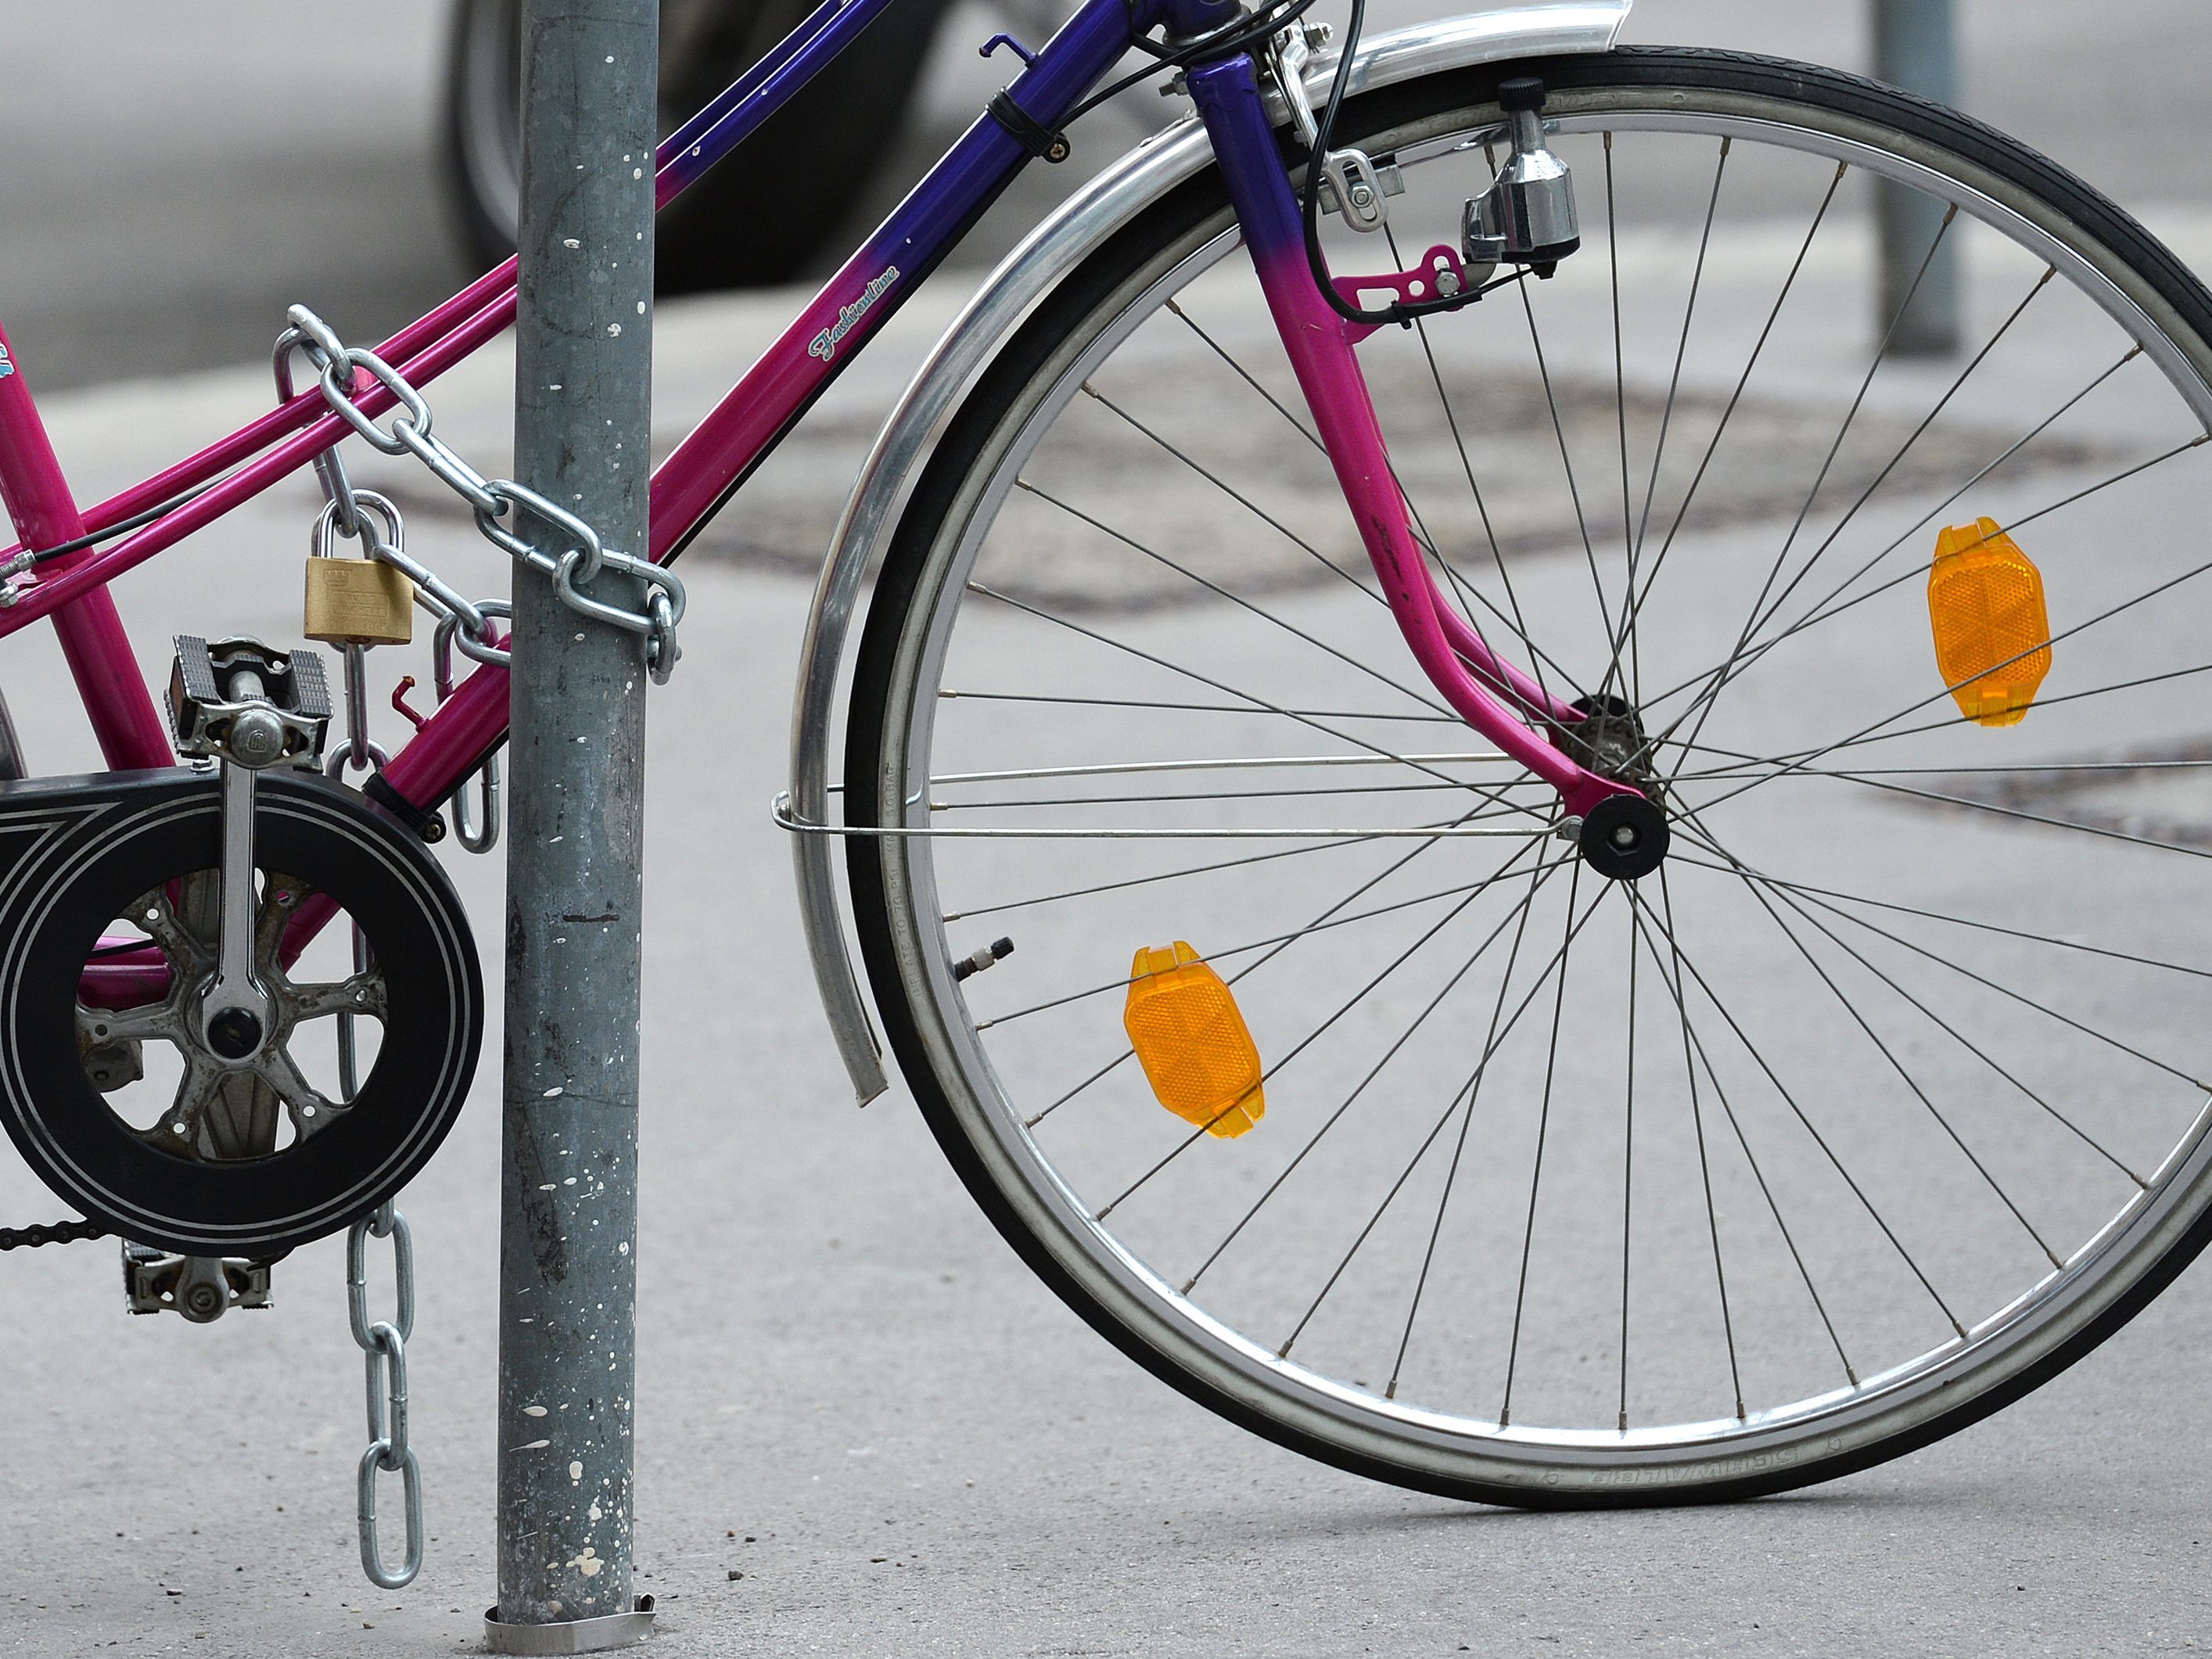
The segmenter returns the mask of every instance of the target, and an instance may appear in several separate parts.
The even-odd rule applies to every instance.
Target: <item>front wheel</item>
[[[955,1168],[1022,1256],[1087,1320],[1159,1376],[1250,1429],[1342,1467],[1431,1492],[1515,1504],[1623,1504],[1747,1496],[1838,1476],[1953,1432],[2050,1378],[2136,1313],[2206,1243],[2212,1030],[2212,823],[2203,725],[2212,300],[2160,246],[2078,179],[1957,114],[1837,72],[1735,55],[1652,48],[1436,75],[1346,104],[1343,137],[1403,170],[1387,239],[1331,236],[1339,273],[1409,269],[1490,179],[1504,143],[1497,83],[1534,73],[1579,192],[1584,242],[1558,271],[1361,347],[1413,532],[1470,622],[1549,688],[1603,714],[1572,735],[1640,773],[1669,818],[1667,861],[1638,881],[1607,879],[1559,836],[1557,799],[1475,738],[1423,682],[1381,600],[1211,174],[1170,193],[1063,283],[1005,348],[947,430],[893,540],[857,664],[845,771],[849,867],[866,969],[904,1074]],[[1942,362],[1905,358],[1871,303],[1875,185],[1921,192],[1966,272],[1967,351]],[[1956,636],[1932,637],[1929,575],[1939,546],[2039,590],[2033,638],[1965,684]],[[1163,974],[1182,975],[1206,1018],[1163,1037],[1138,1006]],[[1982,576],[1977,628],[2027,614]]]

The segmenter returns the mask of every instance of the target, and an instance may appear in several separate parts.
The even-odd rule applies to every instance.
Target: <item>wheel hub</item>
[[[1635,880],[1657,869],[1665,858],[1670,840],[1662,787],[1650,768],[1650,747],[1636,710],[1622,697],[1606,696],[1581,698],[1572,706],[1584,716],[1578,724],[1555,727],[1555,742],[1587,770],[1633,787],[1639,793],[1609,795],[1584,816],[1577,839],[1583,858],[1595,871],[1612,880]]]

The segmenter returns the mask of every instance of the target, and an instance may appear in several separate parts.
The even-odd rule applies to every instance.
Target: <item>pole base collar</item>
[[[501,1622],[497,1605],[487,1609],[484,1618],[485,1649],[494,1654],[538,1656],[574,1655],[605,1651],[640,1643],[653,1632],[654,1622],[654,1597],[649,1595],[637,1596],[633,1611],[568,1621],[541,1624],[511,1624]]]

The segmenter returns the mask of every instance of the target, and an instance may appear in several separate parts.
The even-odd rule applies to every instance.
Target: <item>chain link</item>
[[[365,1354],[367,1425],[371,1440],[358,1466],[358,1513],[361,1559],[365,1575],[380,1588],[394,1590],[410,1583],[421,1568],[424,1541],[420,1464],[409,1440],[406,1344],[412,1333],[416,1310],[411,1237],[405,1218],[388,1202],[349,1231],[347,1249],[348,1313],[353,1337]],[[378,1534],[376,1480],[379,1472],[401,1475],[405,1520],[405,1558],[398,1571],[385,1566]],[[369,1320],[367,1288],[367,1243],[370,1237],[392,1240],[397,1305],[392,1321]]]
[[[295,304],[276,349],[279,388],[289,396],[291,354],[301,350],[318,368],[323,400],[365,441],[387,455],[411,455],[469,505],[480,533],[503,552],[551,579],[562,602],[579,613],[643,636],[648,668],[656,684],[666,682],[681,654],[675,631],[685,608],[684,587],[672,570],[604,546],[595,529],[560,504],[514,480],[487,478],[434,434],[430,405],[405,377],[372,350],[346,346],[314,312]],[[459,619],[455,641],[472,659],[504,665],[510,659],[496,643],[487,617],[495,612],[489,603],[471,604],[403,550],[396,511],[391,512],[388,536],[376,537],[360,509],[365,506],[381,517],[374,492],[354,489],[333,448],[315,461],[329,503],[317,534],[337,533],[361,539],[368,555],[392,564],[415,580],[427,606],[443,617]],[[353,401],[363,374],[392,395],[401,407],[387,428],[380,426]],[[635,608],[581,591],[609,569],[635,582],[641,591]],[[538,547],[520,533],[525,514],[558,532],[559,551]]]

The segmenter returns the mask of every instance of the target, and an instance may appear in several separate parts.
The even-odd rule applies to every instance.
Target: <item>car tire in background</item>
[[[777,283],[795,277],[840,225],[888,149],[911,96],[946,0],[899,0],[767,122],[738,156],[714,169],[660,216],[656,242],[657,289],[670,293]],[[457,0],[448,40],[441,160],[453,216],[467,257],[486,267],[514,252],[520,189],[520,0]],[[664,0],[661,9],[660,128],[665,134],[696,111],[788,33],[811,9],[809,0]]]

